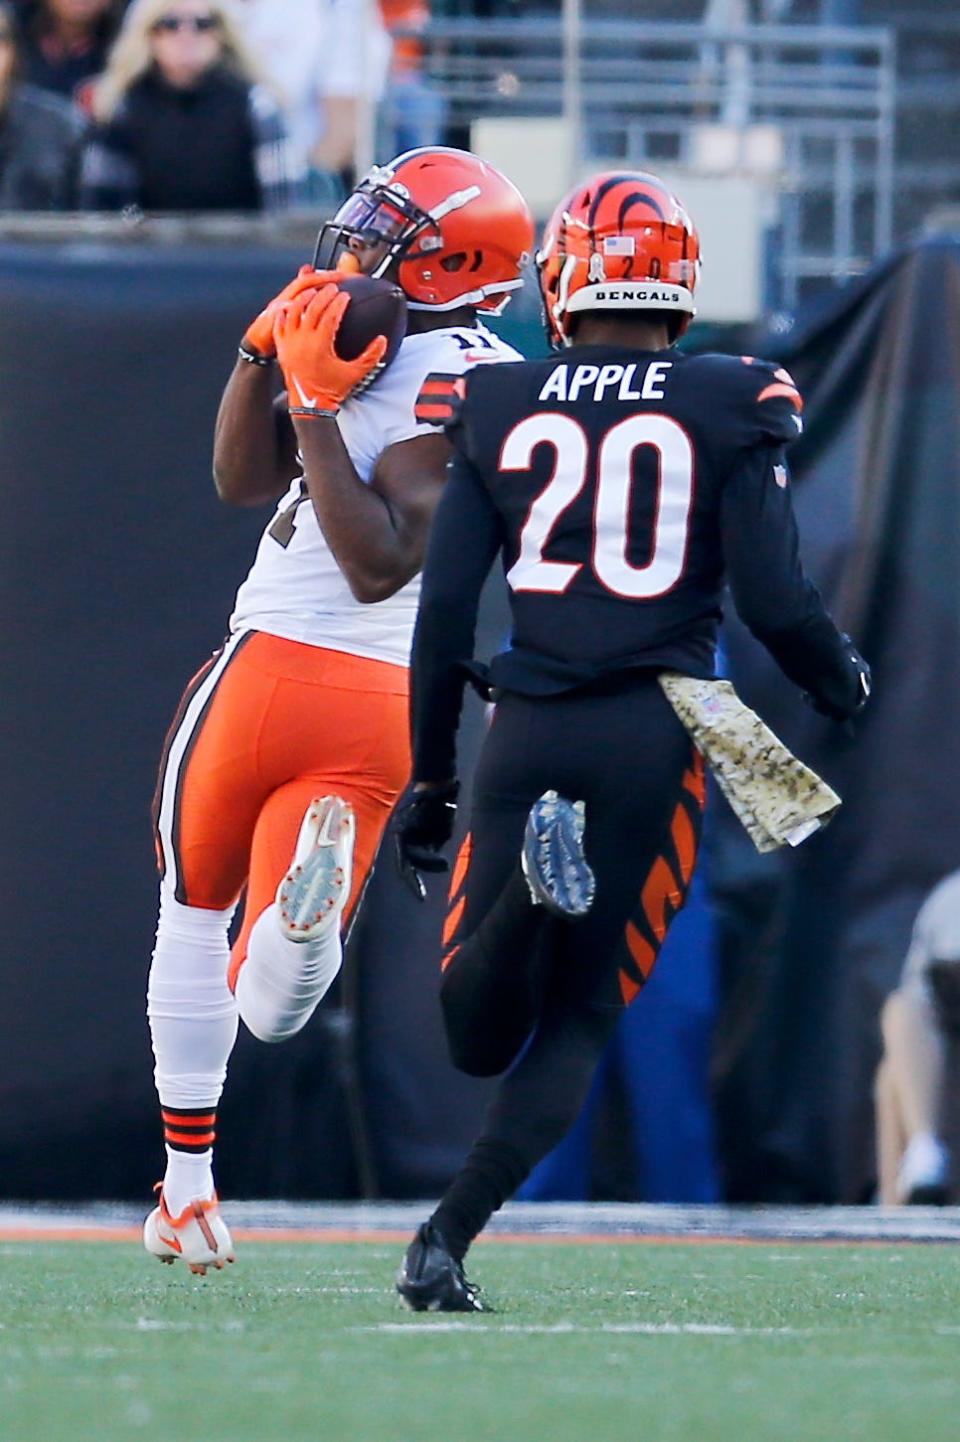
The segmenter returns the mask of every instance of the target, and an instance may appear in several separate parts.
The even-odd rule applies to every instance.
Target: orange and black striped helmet
[[[549,337],[555,346],[569,345],[569,315],[592,310],[670,311],[676,318],[672,338],[681,336],[695,313],[693,297],[699,274],[700,254],[698,234],[682,205],[658,178],[645,172],[613,171],[599,174],[578,185],[560,202],[546,227],[537,263]]]

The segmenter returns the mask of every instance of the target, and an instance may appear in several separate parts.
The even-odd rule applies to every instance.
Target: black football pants
[[[634,673],[592,688],[552,697],[505,696],[498,705],[480,757],[473,789],[470,830],[455,868],[446,931],[441,998],[453,1060],[461,1069],[478,1074],[497,1074],[512,1062],[543,1005],[572,1009],[619,1008],[632,999],[650,971],[667,926],[684,899],[698,845],[703,794],[702,768],[690,741],[653,676]],[[575,922],[555,920],[532,903],[518,864],[530,805],[548,789],[586,804],[585,852],[596,877],[596,896],[588,916]]]
[[[552,697],[506,696],[499,702],[477,766],[472,802],[471,827],[454,871],[440,996],[453,1063],[470,1074],[493,1075],[512,1067],[496,1091],[482,1136],[437,1214],[446,1233],[465,1245],[540,1159],[564,1136],[580,1110],[598,1061],[624,1006],[636,995],[651,970],[668,925],[684,901],[700,835],[704,783],[701,761],[652,674],[633,673],[587,689]],[[585,852],[597,880],[591,912],[578,921],[559,921],[533,905],[518,863],[529,807],[548,789],[586,804]],[[456,1188],[469,1181],[460,1209]]]

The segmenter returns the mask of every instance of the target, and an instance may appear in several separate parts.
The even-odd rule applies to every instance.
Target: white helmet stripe
[[[448,214],[463,207],[471,201],[481,195],[481,187],[474,185],[463,190],[454,192],[428,212],[432,219],[438,221]]]

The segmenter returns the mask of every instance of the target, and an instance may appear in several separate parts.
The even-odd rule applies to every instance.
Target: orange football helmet
[[[693,297],[699,274],[700,250],[697,232],[683,207],[658,178],[644,172],[603,172],[576,186],[559,204],[547,225],[536,260],[550,343],[559,346],[570,344],[570,315],[595,310],[635,310],[672,312],[675,317],[672,340],[683,334],[695,312]]]
[[[444,146],[410,150],[386,165],[373,167],[320,233],[313,263],[318,270],[334,269],[351,242],[386,247],[372,274],[381,276],[395,263],[394,273],[411,309],[442,311],[468,305],[485,312],[499,312],[522,282],[521,270],[533,247],[534,229],[530,210],[517,189],[495,168],[468,152]]]

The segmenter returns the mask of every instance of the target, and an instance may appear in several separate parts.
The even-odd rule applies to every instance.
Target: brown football
[[[376,336],[383,335],[387,337],[388,347],[384,360],[387,365],[394,359],[406,332],[407,316],[406,302],[402,290],[392,282],[363,275],[347,275],[337,281],[338,288],[350,295],[350,303],[345,312],[336,336],[335,347],[337,353],[342,359],[351,360],[357,357]]]

